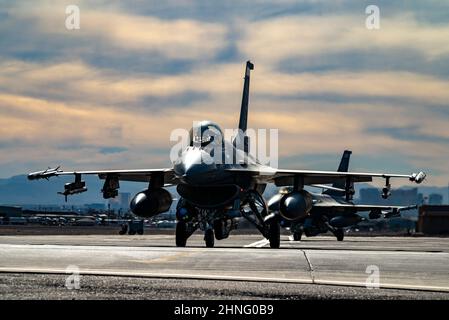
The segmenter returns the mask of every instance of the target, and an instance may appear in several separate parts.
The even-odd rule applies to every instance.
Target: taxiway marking
[[[244,245],[245,248],[257,247],[258,248],[264,247],[265,245],[269,244],[269,240],[265,239],[264,239],[257,241],[247,245]]]

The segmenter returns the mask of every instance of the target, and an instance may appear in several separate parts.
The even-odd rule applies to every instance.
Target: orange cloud
[[[54,94],[69,99],[93,101],[105,103],[133,103],[146,96],[167,97],[188,92],[201,92],[216,96],[232,94],[238,96],[241,92],[242,64],[228,64],[209,66],[187,73],[175,75],[122,75],[121,72],[105,69],[97,69],[78,61],[53,64],[35,64],[18,61],[5,61],[0,64],[1,71],[0,76],[0,87],[9,92]],[[430,76],[408,72],[380,71],[354,72],[334,71],[318,73],[308,73],[288,74],[277,72],[262,65],[257,67],[252,83],[253,92],[281,97],[290,95],[307,94],[319,95],[334,94],[349,97],[388,97],[401,98],[419,103],[432,103],[445,104],[449,99],[449,81]]]
[[[32,145],[30,154],[25,153],[26,148],[12,148],[13,152],[3,155],[1,161],[8,162],[32,155],[33,159],[51,163],[63,163],[64,159],[71,163],[75,160],[79,166],[90,164],[99,167],[103,164],[108,167],[115,164],[120,167],[120,163],[125,163],[132,168],[140,167],[148,158],[154,160],[151,149],[167,150],[166,160],[160,157],[158,161],[168,164],[169,137],[171,130],[177,128],[189,128],[193,120],[210,119],[215,120],[225,128],[235,128],[237,121],[239,105],[229,106],[226,100],[218,100],[194,106],[183,112],[171,108],[162,113],[135,113],[129,110],[118,110],[98,105],[75,105],[20,96],[1,94],[0,99],[0,126],[2,130],[1,141],[25,141]],[[327,154],[331,152],[337,154],[344,148],[349,148],[358,154],[373,155],[389,153],[409,159],[418,159],[425,153],[427,166],[443,157],[449,157],[449,152],[445,146],[435,142],[418,145],[412,141],[404,141],[381,133],[373,134],[364,130],[375,117],[375,108],[371,108],[370,115],[363,114],[346,117],[345,112],[331,113],[326,110],[330,105],[305,104],[300,108],[296,108],[289,102],[285,105],[278,103],[276,111],[265,111],[265,106],[259,111],[256,103],[251,105],[250,126],[254,128],[280,128],[279,152],[281,157],[302,154]],[[96,153],[86,155],[83,147],[70,150],[58,148],[58,145],[75,142],[84,145],[103,146],[122,146],[130,150],[119,154],[107,155]],[[384,119],[386,126],[395,123],[394,119]],[[413,118],[404,117],[404,124],[407,125]],[[120,135],[116,134],[113,128],[120,128]],[[357,106],[350,106],[347,111]]]

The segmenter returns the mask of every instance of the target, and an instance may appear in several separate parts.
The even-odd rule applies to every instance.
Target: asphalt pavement
[[[73,236],[0,236],[0,299],[21,298],[69,299],[73,298],[154,299],[190,299],[207,298],[220,299],[237,298],[260,299],[266,298],[293,299],[338,299],[342,298],[373,299],[449,299],[449,238],[361,237],[348,237],[342,242],[338,242],[332,237],[306,238],[297,243],[287,236],[282,236],[281,249],[270,249],[267,241],[257,235],[235,235],[223,241],[216,241],[216,248],[205,248],[201,234],[193,235],[186,248],[175,248],[173,235],[152,235],[139,236],[97,235]],[[66,288],[67,277],[80,273],[80,288],[72,290]]]

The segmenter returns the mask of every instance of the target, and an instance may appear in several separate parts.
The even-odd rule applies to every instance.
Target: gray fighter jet
[[[356,225],[365,219],[356,213],[361,212],[369,212],[369,219],[373,219],[399,217],[401,211],[416,209],[418,205],[402,206],[376,205],[360,204],[354,204],[352,200],[355,192],[352,186],[348,191],[345,190],[345,181],[336,181],[331,186],[325,185],[309,185],[312,187],[323,189],[322,193],[307,192],[312,207],[307,216],[298,217],[294,214],[290,215],[288,209],[280,207],[286,205],[284,196],[292,192],[291,187],[286,187],[282,189],[268,201],[268,210],[275,213],[279,216],[280,225],[290,230],[293,236],[293,240],[300,241],[303,234],[309,237],[330,231],[335,235],[338,241],[344,240],[344,228]],[[337,172],[348,172],[351,151],[345,150],[343,154]],[[387,198],[390,192],[384,189],[383,197]]]
[[[136,194],[131,202],[130,207],[134,214],[143,218],[152,217],[169,210],[173,200],[170,193],[165,187],[176,185],[177,191],[180,196],[177,207],[176,246],[185,247],[188,239],[198,228],[204,232],[204,239],[207,247],[214,247],[214,239],[220,240],[228,237],[230,232],[235,229],[242,218],[247,220],[257,228],[269,241],[272,248],[278,248],[280,244],[280,217],[295,221],[301,221],[325,202],[324,194],[321,201],[314,201],[312,195],[303,188],[309,185],[322,185],[329,190],[344,192],[345,198],[349,200],[353,193],[353,184],[359,182],[370,182],[374,178],[385,178],[385,186],[382,191],[383,198],[389,197],[392,178],[404,178],[416,183],[421,183],[427,176],[422,172],[412,174],[366,173],[334,171],[296,170],[279,169],[262,164],[249,153],[250,140],[246,134],[247,130],[250,72],[255,67],[249,60],[246,64],[238,134],[230,142],[223,139],[223,133],[218,125],[210,121],[201,121],[191,129],[188,145],[179,152],[177,159],[170,168],[154,169],[74,171],[63,171],[58,167],[28,174],[29,180],[46,179],[54,176],[73,175],[74,181],[65,185],[62,195],[67,196],[87,191],[82,175],[96,175],[105,180],[102,192],[105,199],[117,196],[120,181],[148,182],[148,188]],[[277,186],[289,186],[290,190],[279,199],[279,211],[270,212],[262,195],[268,183],[273,183]],[[354,206],[348,201],[340,206]],[[336,205],[336,198],[328,198]],[[329,184],[333,184],[341,187],[324,186]]]

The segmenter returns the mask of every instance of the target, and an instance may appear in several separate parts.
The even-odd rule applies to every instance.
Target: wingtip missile
[[[43,170],[31,173],[27,176],[29,180],[47,179],[49,178],[56,175],[57,173],[62,171],[61,169],[60,171],[60,166],[58,166],[54,168],[50,168]]]
[[[383,217],[387,219],[388,218],[400,217],[402,211],[406,211],[416,209],[418,208],[418,205],[410,205],[404,207],[394,208],[390,211],[385,212],[381,212],[383,213]]]
[[[399,210],[395,208],[391,211],[387,212],[383,214],[384,219],[395,218],[395,217],[399,217],[401,216],[400,214],[400,210]]]
[[[425,179],[426,178],[426,174],[424,172],[420,171],[419,173],[414,173],[410,175],[410,181],[415,182],[418,184],[422,183]]]

